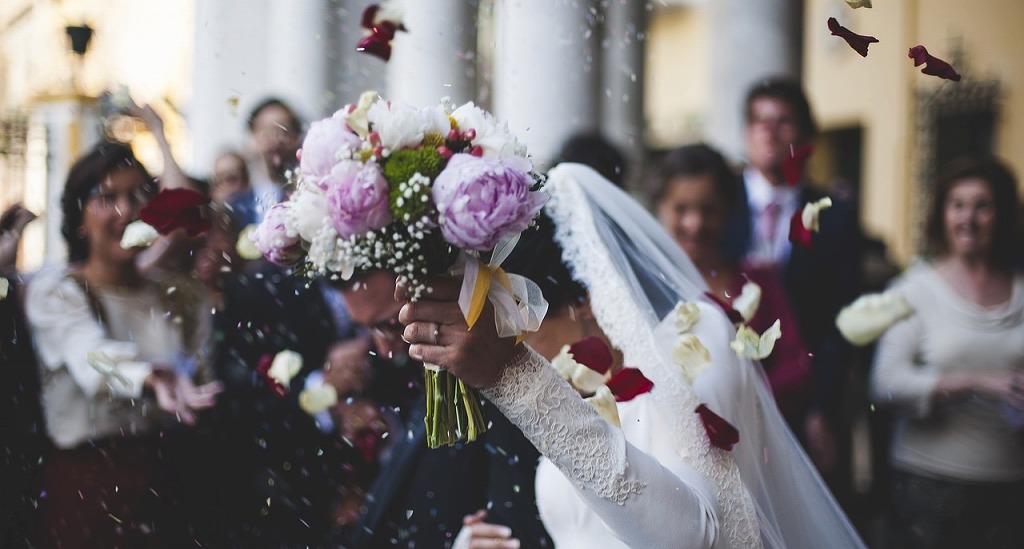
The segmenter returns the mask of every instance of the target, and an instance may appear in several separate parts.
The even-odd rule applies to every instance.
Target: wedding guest
[[[227,151],[218,156],[214,161],[211,190],[211,199],[216,203],[225,204],[229,202],[231,198],[249,189],[251,184],[249,172],[245,159],[240,153],[233,151]]]
[[[736,208],[740,193],[738,181],[721,154],[703,143],[670,150],[660,160],[652,178],[652,200],[659,221],[697,267],[712,293],[729,303],[739,296],[745,283],[752,282],[758,285],[761,291],[760,305],[747,324],[758,333],[763,333],[778,319],[782,328],[782,337],[776,342],[773,352],[761,361],[780,409],[792,428],[798,428],[805,414],[811,387],[810,356],[802,340],[800,328],[774,267],[767,265],[742,265],[724,252],[721,240],[727,219]]]
[[[1024,276],[1013,270],[1018,222],[1017,180],[1003,162],[993,158],[972,158],[951,163],[937,182],[927,224],[929,258],[908,270],[892,285],[916,313],[890,328],[879,343],[872,381],[874,397],[878,405],[892,406],[899,415],[892,443],[893,490],[892,543],[897,548],[1016,547],[1024,537],[1024,394]]]
[[[40,509],[44,527],[42,545],[68,547],[171,546],[182,542],[175,527],[166,523],[174,514],[171,486],[165,485],[159,453],[162,425],[194,424],[200,412],[212,406],[220,389],[218,383],[194,384],[207,371],[200,361],[199,346],[206,337],[194,331],[202,324],[189,316],[175,292],[144,277],[136,267],[137,248],[123,248],[120,243],[126,226],[137,218],[137,210],[155,191],[152,179],[126,146],[103,142],[76,161],[70,169],[61,202],[63,215],[61,230],[68,247],[69,266],[38,273],[27,286],[26,309],[40,361],[42,405],[49,437],[56,448],[44,465]]]
[[[545,190],[550,196],[536,229],[525,230],[515,252],[503,264],[508,272],[526,275],[540,286],[552,303],[538,331],[525,334],[525,343],[497,336],[490,304],[470,331],[458,303],[461,281],[456,278],[432,278],[429,292],[403,306],[399,314],[410,355],[448,370],[483,393],[541,452],[545,458],[538,469],[538,508],[558,547],[862,547],[858,537],[782,421],[756,364],[735,354],[728,344],[736,332],[722,310],[702,297],[707,288],[696,268],[642,207],[590,168],[566,163],[550,171]],[[587,336],[599,337],[613,349],[609,374],[630,370],[629,391],[615,395],[619,427],[599,413],[548,363],[561,355],[563,347]],[[695,372],[692,387],[686,380],[674,350],[680,330],[695,337],[709,352],[711,363]],[[717,438],[726,429],[722,419],[739,429],[739,442]],[[683,301],[695,306],[680,316],[677,306]],[[722,416],[712,420],[700,404]]]
[[[302,141],[302,123],[295,111],[279,98],[268,98],[254,107],[248,119],[250,146],[255,157],[249,166],[250,188],[235,195],[230,204],[244,226],[261,221],[267,209],[282,200],[283,187],[287,181],[287,173],[297,166],[296,153]]]
[[[809,102],[798,84],[785,80],[766,80],[755,85],[748,92],[745,103],[745,153],[747,164],[743,170],[738,204],[724,230],[723,242],[728,255],[752,265],[768,265],[777,268],[803,337],[812,355],[811,364],[813,384],[810,406],[796,433],[819,469],[842,501],[850,491],[848,421],[843,405],[845,401],[845,381],[848,376],[850,347],[835,327],[834,320],[840,309],[858,296],[860,291],[860,232],[855,210],[845,201],[833,195],[833,206],[821,216],[820,231],[815,234],[812,247],[793,246],[789,240],[789,221],[794,213],[808,203],[822,198],[822,193],[813,189],[802,174],[795,186],[787,182],[783,167],[788,159],[812,142],[816,127]]]

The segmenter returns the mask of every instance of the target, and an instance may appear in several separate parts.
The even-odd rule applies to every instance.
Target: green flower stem
[[[461,380],[446,371],[425,367],[426,414],[425,421],[428,448],[437,448],[443,445],[452,446],[461,441],[471,442],[487,430],[484,420],[477,391],[467,385]]]

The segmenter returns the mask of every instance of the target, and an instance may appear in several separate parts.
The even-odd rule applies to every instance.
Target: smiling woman
[[[41,397],[48,435],[57,448],[44,465],[42,506],[45,546],[152,546],[150,540],[169,502],[161,478],[156,435],[159,424],[175,417],[186,425],[196,422],[196,413],[212,405],[219,385],[193,385],[192,374],[202,370],[197,344],[205,339],[187,329],[198,325],[168,289],[146,279],[136,268],[137,249],[120,246],[125,227],[137,218],[137,210],[148,201],[154,190],[152,179],[126,146],[104,142],[76,162],[70,170],[62,201],[64,217],[62,231],[68,245],[70,266],[37,274],[28,286],[26,308],[41,364]]]
[[[933,258],[907,271],[893,287],[915,313],[894,325],[881,339],[872,378],[877,403],[894,406],[900,414],[892,445],[894,547],[1016,547],[1024,535],[1020,518],[1024,509],[1024,276],[1012,270],[1016,232],[1018,196],[1015,176],[996,159],[968,159],[952,164],[937,185],[928,228]]]

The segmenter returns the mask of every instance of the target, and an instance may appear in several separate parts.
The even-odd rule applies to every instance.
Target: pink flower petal
[[[914,66],[926,65],[921,72],[925,74],[954,81],[960,81],[962,77],[949,63],[929,54],[923,45],[918,45],[910,48],[908,56],[914,60]]]
[[[576,362],[585,366],[590,369],[602,374],[605,374],[611,366],[613,360],[611,351],[606,342],[602,338],[595,336],[590,336],[573,343],[570,347],[569,351]]]

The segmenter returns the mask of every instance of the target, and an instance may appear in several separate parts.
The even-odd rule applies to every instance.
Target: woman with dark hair
[[[1016,177],[995,158],[963,159],[950,165],[938,181],[927,227],[930,257],[904,274],[893,286],[916,313],[890,328],[879,343],[872,381],[876,402],[896,408],[900,413],[892,443],[894,548],[1018,547],[1024,537],[1024,343],[1024,276],[1012,270],[1017,234],[1018,197]]]
[[[203,323],[187,314],[190,309],[172,289],[146,279],[135,266],[138,249],[120,246],[125,227],[137,218],[137,211],[155,192],[154,182],[126,145],[104,142],[79,159],[70,169],[62,200],[62,233],[68,245],[69,266],[37,274],[29,284],[25,306],[40,360],[42,405],[49,437],[56,448],[44,466],[42,507],[44,546],[77,547],[148,547],[175,543],[170,531],[161,529],[172,501],[159,472],[158,440],[161,423],[195,423],[197,412],[211,406],[220,387],[215,383],[193,386],[192,374],[202,370],[200,347],[206,336],[195,332]]]
[[[795,433],[802,435],[802,421],[808,404],[811,387],[810,358],[796,319],[777,274],[771,265],[742,266],[724,252],[721,241],[725,224],[736,207],[740,196],[739,182],[720,153],[703,143],[673,149],[664,155],[652,178],[652,197],[657,218],[696,266],[713,294],[728,303],[739,297],[746,282],[754,282],[761,290],[760,305],[747,325],[761,334],[779,319],[783,333],[771,354],[762,360],[774,395],[781,411]]]

